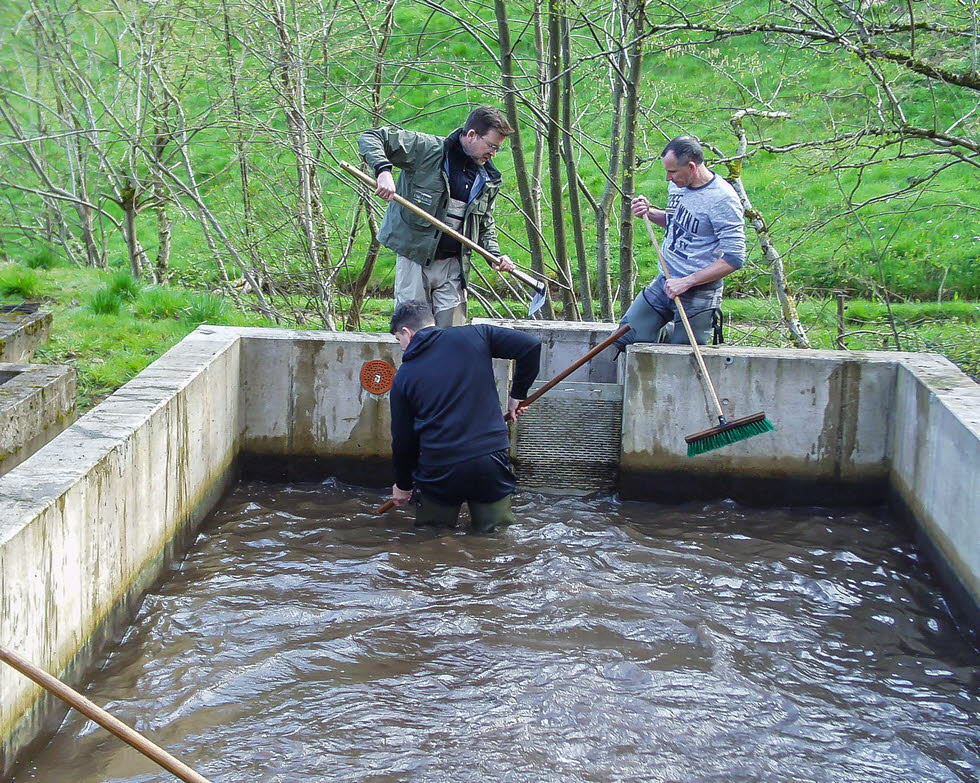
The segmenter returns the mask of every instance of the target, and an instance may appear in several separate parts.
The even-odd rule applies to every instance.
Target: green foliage
[[[96,291],[88,303],[88,309],[95,314],[104,315],[113,315],[118,314],[122,306],[123,300],[121,295],[107,287]]]
[[[162,286],[150,286],[142,290],[134,303],[134,312],[137,317],[145,319],[177,318],[181,317],[190,305],[190,297],[186,291]]]
[[[183,315],[184,320],[195,325],[204,323],[217,324],[223,324],[228,320],[229,308],[228,301],[223,297],[205,292],[192,294],[189,298],[189,304]]]
[[[128,270],[120,270],[113,273],[108,284],[109,291],[128,301],[135,301],[143,289],[143,285],[137,280],[132,275]]]
[[[43,247],[27,255],[23,263],[26,266],[33,269],[50,270],[59,265],[59,259],[53,248],[49,247]]]
[[[25,299],[37,299],[42,293],[42,282],[34,270],[17,265],[8,265],[0,270],[0,294],[8,296],[19,296]]]

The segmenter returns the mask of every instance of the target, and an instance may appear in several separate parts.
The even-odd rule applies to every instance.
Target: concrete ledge
[[[73,368],[59,365],[29,365],[0,363],[0,475],[9,471],[44,445],[68,426],[74,418],[76,397],[76,375]]]
[[[717,425],[717,415],[707,401],[690,348],[682,346],[644,345],[628,349],[624,389],[622,473],[649,473],[686,474],[694,478],[724,475],[767,480],[790,480],[825,485],[827,502],[833,502],[833,487],[883,484],[887,477],[891,435],[890,422],[899,354],[873,353],[737,348],[724,346],[703,348],[703,356],[727,418],[733,419],[764,411],[777,431],[688,459],[684,437]]]
[[[198,330],[18,467],[0,479],[0,641],[52,673],[74,683],[87,672],[102,641],[126,616],[231,481],[242,429],[239,407],[240,341],[236,334],[215,335]],[[18,755],[60,719],[65,709],[14,670],[4,666],[0,670],[0,775],[9,771]]]
[[[946,570],[957,578],[953,589],[972,598],[972,607],[966,607],[974,620],[980,618],[980,387],[945,358],[937,355],[915,354],[903,358],[899,366],[895,404],[891,421],[893,446],[890,456],[890,481],[899,502],[920,527],[920,533],[929,541],[937,563],[947,563]]]
[[[614,332],[619,325],[605,322],[527,321],[515,321],[490,319],[474,319],[473,323],[485,323],[510,328],[516,328],[542,340],[541,368],[537,379],[543,383],[554,377]],[[616,349],[609,348],[569,376],[567,382],[606,383],[617,383],[616,363],[612,360]]]
[[[50,338],[53,317],[50,312],[40,311],[28,304],[11,310],[0,311],[0,362],[25,363],[30,361],[38,347]]]

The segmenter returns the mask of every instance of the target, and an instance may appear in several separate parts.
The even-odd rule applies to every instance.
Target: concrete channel
[[[364,389],[360,374],[366,362],[380,360],[398,366],[400,350],[388,335],[202,326],[117,392],[0,479],[0,642],[72,684],[85,681],[104,641],[123,629],[144,592],[185,549],[200,521],[239,475],[291,480],[334,476],[375,487],[390,483],[388,398]],[[586,406],[590,400],[618,405],[603,422],[620,421],[614,437],[620,455],[611,480],[624,498],[667,500],[725,496],[758,505],[888,503],[911,522],[966,622],[977,628],[980,615],[980,387],[944,358],[928,354],[833,352],[716,347],[705,350],[707,366],[732,417],[764,410],[778,431],[688,460],[683,435],[713,425],[688,348],[645,344],[615,362],[606,356],[571,378],[571,396]],[[0,668],[0,778],[49,735],[65,710],[15,671]],[[539,334],[547,345],[541,378],[545,380],[611,332],[611,325],[538,322],[507,324]],[[559,405],[550,416],[571,415],[582,421],[581,405]],[[497,369],[502,395],[506,393],[506,362]],[[575,452],[576,437],[569,434],[563,451]]]

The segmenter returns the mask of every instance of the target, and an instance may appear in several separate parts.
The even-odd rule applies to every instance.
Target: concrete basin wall
[[[57,365],[29,365],[0,363],[0,426],[0,475],[9,471],[67,427],[74,418],[76,398],[76,373],[72,367]]]
[[[629,349],[625,365],[621,486],[626,496],[672,502],[699,497],[731,497],[751,504],[812,503],[824,505],[882,502],[886,498],[892,431],[891,425],[899,358],[896,354],[720,347],[705,347],[702,355],[726,416],[731,421],[763,410],[777,430],[688,459],[685,437],[717,425],[717,414],[707,400],[689,347],[646,344]]]
[[[158,578],[164,566],[230,482],[243,426],[239,403],[240,341],[237,335],[198,330],[19,466],[0,479],[0,642],[72,684],[86,675],[102,641],[127,617],[144,590]],[[12,668],[0,666],[0,776],[6,773],[21,752],[56,726],[65,709]]]
[[[362,387],[360,375],[364,363],[378,359],[398,368],[402,352],[394,336],[380,334],[297,331],[258,328],[229,330],[242,336],[243,443],[242,470],[248,478],[300,480],[332,475],[369,486],[381,486],[390,483],[390,412],[387,394],[373,394]]]
[[[930,550],[942,570],[941,576],[957,595],[957,605],[965,607],[975,628],[980,628],[980,387],[944,357],[918,354],[905,357],[899,365],[893,415],[891,421],[893,445],[890,456],[890,481],[896,499],[909,518],[916,521],[923,545]]]
[[[0,312],[0,362],[17,363],[25,363],[30,361],[38,347],[48,340],[51,333],[53,317],[50,312],[38,311],[28,308],[28,312]]]
[[[366,362],[381,360],[396,368],[400,366],[402,350],[393,336],[386,334],[348,333],[262,329],[234,329],[242,338],[242,379],[244,427],[241,462],[244,477],[275,480],[318,480],[328,475],[375,488],[392,484],[389,394],[372,394],[362,386],[360,375]],[[496,361],[495,368],[502,409],[506,402],[511,362]]]
[[[542,321],[517,321],[516,328],[542,340],[541,364],[538,381],[549,380],[568,367],[612,333],[616,327],[607,322],[582,322]],[[616,352],[614,348],[609,348],[568,376],[567,382],[602,383],[617,383],[617,365],[612,358]],[[514,321],[490,319],[474,319],[474,323],[486,323],[498,326],[515,328]]]
[[[148,369],[0,480],[0,642],[70,682],[83,678],[101,642],[128,614],[240,468],[250,478],[302,480],[336,476],[374,487],[391,483],[389,395],[365,391],[359,378],[365,362],[379,359],[398,367],[402,353],[391,335],[201,327]],[[703,353],[727,415],[733,419],[763,410],[778,430],[689,459],[683,436],[715,425],[688,346],[637,345],[613,365],[610,350],[596,367],[577,376],[608,395],[623,385],[622,436],[619,489],[624,497],[685,501],[699,497],[730,497],[756,504],[882,502],[893,495],[901,501],[973,610],[980,604],[980,388],[942,358],[917,354],[839,352],[709,347]],[[32,741],[45,736],[64,711],[18,673],[0,667],[0,777]],[[539,334],[547,345],[541,379],[550,378],[614,330],[611,324],[506,323]],[[501,399],[507,396],[509,362],[496,367]]]

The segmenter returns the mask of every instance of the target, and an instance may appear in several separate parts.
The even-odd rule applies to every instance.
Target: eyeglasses
[[[484,143],[490,150],[492,152],[496,154],[502,149],[502,145],[494,144],[486,140],[486,136],[479,136]]]

